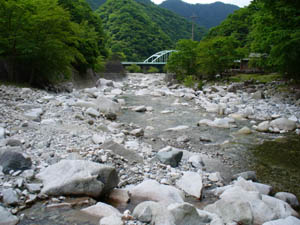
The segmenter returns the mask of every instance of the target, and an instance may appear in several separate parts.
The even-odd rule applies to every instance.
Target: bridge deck
[[[164,65],[167,63],[165,62],[121,62],[121,64],[126,65],[134,65],[132,64],[141,65]]]

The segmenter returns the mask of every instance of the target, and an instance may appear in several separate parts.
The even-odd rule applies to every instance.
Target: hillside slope
[[[169,10],[190,20],[192,15],[197,17],[195,21],[199,25],[204,27],[209,28],[219,25],[228,15],[232,13],[240,7],[233,5],[229,4],[225,4],[221,2],[217,2],[210,4],[190,4],[185,2],[181,0],[167,0],[158,5],[161,7]]]
[[[191,36],[191,22],[165,9],[161,8],[147,0],[126,0],[122,1],[116,0],[108,0],[103,4],[101,5],[97,11],[102,19],[103,25],[110,37],[110,45],[112,52],[116,53],[120,52],[124,53],[127,58],[127,60],[140,61],[157,52],[162,50],[174,48],[176,43],[180,39],[189,39]],[[196,39],[200,40],[204,32],[200,27],[197,27],[195,34]]]

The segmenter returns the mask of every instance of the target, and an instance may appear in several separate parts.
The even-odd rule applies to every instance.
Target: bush
[[[196,80],[194,76],[190,75],[186,76],[183,80],[183,84],[187,87],[190,87],[191,88],[195,86]]]
[[[141,66],[135,65],[137,64],[133,64],[131,65],[126,68],[128,72],[129,71],[131,73],[140,73],[142,71],[140,67]]]
[[[159,69],[155,67],[153,67],[151,66],[148,70],[147,72],[150,73],[159,73]]]

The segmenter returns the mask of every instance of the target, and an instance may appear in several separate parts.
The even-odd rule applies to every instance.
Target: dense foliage
[[[124,1],[112,0],[108,0],[97,10],[102,20],[105,28],[109,34],[110,38],[110,47],[113,53],[122,52],[126,55],[128,61],[141,61],[153,54],[162,50],[173,48],[179,39],[191,37],[191,23],[169,11],[161,8],[150,2],[146,1],[140,1],[128,0]],[[203,33],[201,28],[197,27],[196,32],[196,36],[199,40]]]
[[[235,59],[250,58],[250,65],[261,68],[270,72],[280,72],[285,76],[294,78],[300,80],[300,2],[279,0],[280,1],[262,0],[255,0],[247,7],[236,11],[218,26],[211,29],[205,37],[197,45],[188,41],[184,42],[179,42],[178,48],[179,52],[172,55],[167,67],[171,71],[182,76],[194,75],[200,77],[204,75],[212,76],[225,71],[231,68]],[[187,62],[178,63],[177,57],[179,54]],[[181,50],[189,48],[197,48],[196,52],[186,51]],[[195,65],[194,71],[188,70],[191,62]]]
[[[6,79],[13,81],[27,82],[38,85],[62,79],[69,75],[74,65],[84,69],[91,68],[96,69],[101,60],[101,52],[104,56],[105,51],[99,51],[104,48],[104,41],[100,38],[104,35],[100,24],[98,24],[99,19],[95,19],[95,24],[93,24],[89,17],[89,5],[79,4],[70,11],[66,10],[67,6],[73,4],[63,0],[59,2],[55,0],[0,0],[0,61],[5,64],[7,69]]]
[[[167,9],[190,20],[192,15],[197,17],[195,21],[199,25],[204,27],[209,28],[219,25],[228,15],[240,8],[236,6],[229,4],[225,4],[221,2],[217,2],[210,4],[190,4],[185,2],[181,0],[166,0],[160,4],[160,7]]]

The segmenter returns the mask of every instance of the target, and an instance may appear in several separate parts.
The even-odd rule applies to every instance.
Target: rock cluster
[[[0,224],[16,224],[26,216],[22,211],[37,201],[43,200],[47,208],[67,207],[71,208],[75,204],[67,201],[68,196],[87,196],[86,200],[80,202],[81,212],[98,219],[100,225],[140,225],[144,224],[167,225],[196,225],[253,224],[274,225],[299,224],[298,213],[291,207],[300,207],[297,198],[291,193],[279,192],[273,197],[269,195],[271,190],[270,186],[254,182],[256,178],[255,173],[250,171],[237,175],[232,183],[227,185],[219,172],[205,172],[205,155],[171,145],[165,145],[161,148],[155,148],[156,138],[149,139],[148,132],[156,128],[149,126],[142,127],[132,123],[122,123],[118,120],[123,110],[129,110],[137,115],[150,115],[156,109],[150,106],[142,105],[127,107],[125,95],[133,95],[137,97],[150,96],[155,99],[171,96],[175,98],[174,105],[188,106],[191,101],[214,117],[205,118],[198,122],[198,126],[208,126],[218,129],[231,129],[239,126],[238,121],[249,121],[248,127],[239,127],[237,135],[245,135],[254,132],[271,132],[282,133],[296,130],[299,126],[300,110],[291,102],[279,101],[267,91],[247,93],[237,86],[210,86],[201,91],[197,91],[177,85],[167,87],[162,75],[154,75],[132,74],[122,82],[100,79],[95,87],[76,90],[70,93],[58,93],[52,94],[45,91],[7,86],[0,86],[1,121],[0,126],[0,199],[3,205],[0,209]],[[192,128],[184,124],[162,128],[169,136],[174,135],[177,143],[187,147],[191,137],[185,135],[177,136]],[[125,206],[129,202],[135,206],[131,213],[128,209],[122,212],[111,205],[100,201],[104,197]],[[189,202],[189,198],[198,201],[211,194],[215,200],[200,210]],[[174,110],[159,110],[162,115],[173,114]],[[199,142],[210,143],[210,139],[201,136]],[[251,120],[254,125],[249,129]]]

